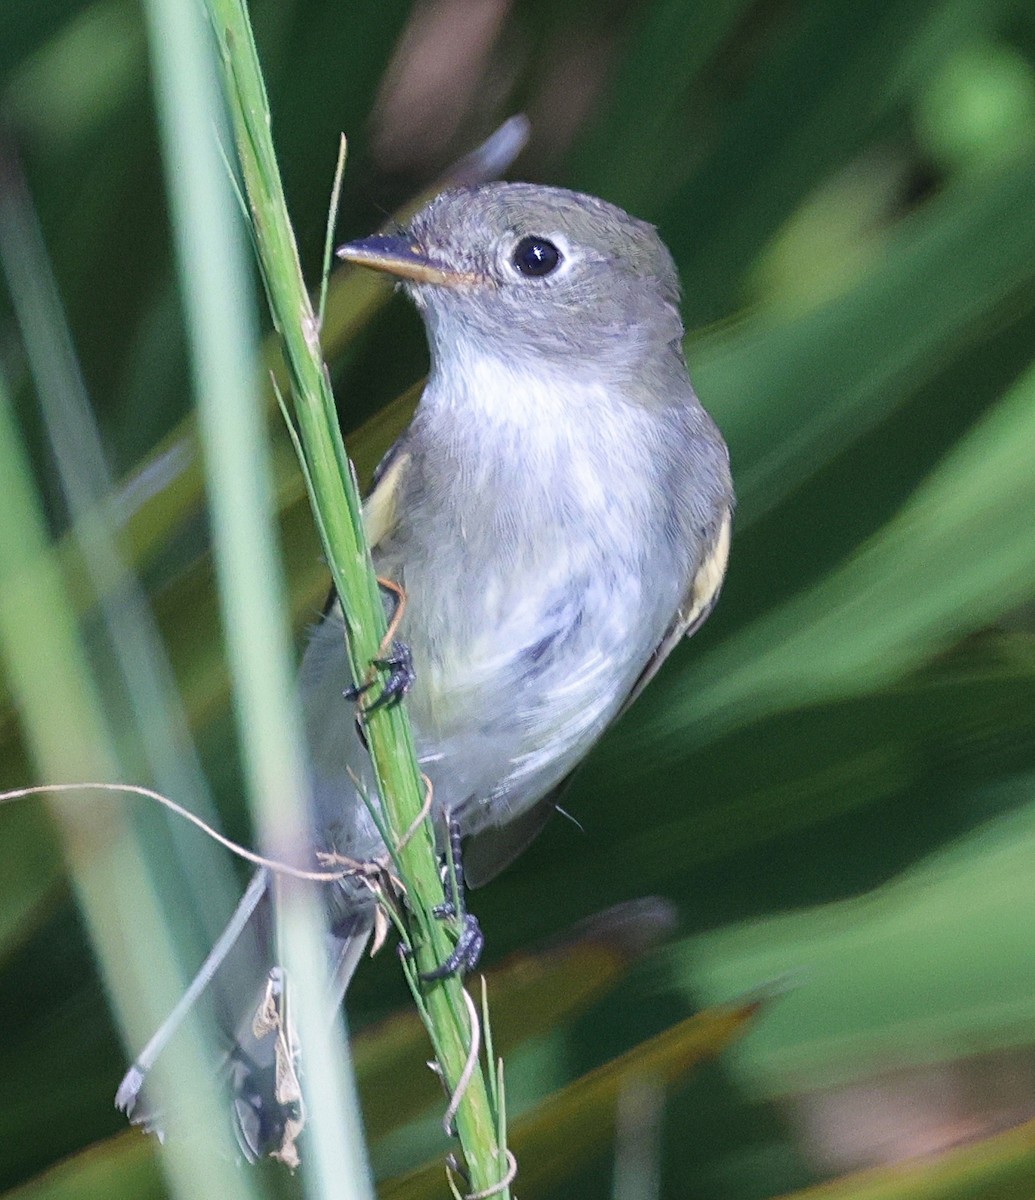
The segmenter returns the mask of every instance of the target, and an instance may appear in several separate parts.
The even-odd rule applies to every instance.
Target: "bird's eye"
[[[561,262],[561,253],[553,243],[543,237],[529,236],[522,239],[515,248],[512,259],[513,265],[521,274],[531,277],[543,277],[553,272]]]

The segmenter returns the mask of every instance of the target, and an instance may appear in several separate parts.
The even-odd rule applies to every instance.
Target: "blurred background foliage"
[[[316,281],[338,132],[351,143],[339,237],[368,233],[515,110],[529,113],[533,136],[510,175],[593,191],[657,223],[681,267],[691,373],[730,442],[740,501],[728,586],[716,614],[591,757],[568,798],[579,825],[559,819],[506,875],[475,896],[503,1009],[514,1139],[528,1168],[518,1194],[758,1200],[838,1179],[823,1196],[1030,1197],[1035,1185],[1035,709],[1035,10],[1023,0],[428,0],[413,4],[279,0],[252,6],[286,188],[308,277]],[[249,841],[191,418],[192,393],[141,12],[131,0],[7,0],[0,15],[0,234],[7,286],[0,294],[0,360],[128,779],[159,785],[199,811],[212,800],[228,831]],[[110,1106],[125,1061],[45,815],[27,804],[0,812],[0,1195],[164,1195],[150,1146]],[[420,1048],[410,1055],[402,980],[390,954],[361,970],[348,1003],[375,1164],[387,1196],[442,1194],[410,1171],[442,1150],[434,1088],[419,1099]],[[378,283],[346,271],[335,277],[325,339],[352,451],[367,472],[411,406],[427,353],[417,317]],[[119,543],[157,618],[155,635],[121,672],[111,664],[125,610],[103,603],[68,532],[76,507],[59,481],[79,447],[95,500],[108,486],[79,436],[62,450],[37,360],[54,357],[67,319],[66,382],[80,376],[105,450]],[[160,887],[192,966],[225,916],[232,892],[196,838],[135,813],[164,875]],[[280,519],[299,637],[318,613],[326,580],[289,449],[274,420]],[[650,1040],[702,1008],[717,1021],[745,996],[763,999],[747,1033],[710,1065]],[[0,715],[3,787],[33,778],[8,688]],[[660,903],[558,949],[566,928],[611,906],[651,895],[670,904],[675,926]],[[169,653],[183,707],[132,691],[127,674],[160,678],[159,644]],[[297,1191],[284,1172],[260,1170],[255,1187]],[[51,268],[63,319],[35,295]],[[54,698],[55,728],[74,724]],[[733,1033],[707,1034],[712,1051]]]

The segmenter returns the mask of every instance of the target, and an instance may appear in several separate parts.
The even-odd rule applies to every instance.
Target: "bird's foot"
[[[430,971],[421,973],[420,979],[425,982],[434,982],[451,976],[468,974],[476,968],[480,960],[485,944],[485,939],[477,918],[468,911],[461,915],[461,929],[453,950],[439,966]],[[441,914],[436,910],[436,916]]]
[[[443,881],[446,891],[446,899],[432,910],[436,919],[459,922],[459,931],[453,949],[446,959],[437,967],[420,975],[423,982],[432,982],[456,975],[465,975],[476,968],[483,952],[485,939],[477,918],[467,910],[462,857],[462,839],[459,823],[453,818],[448,819],[449,853],[443,867]]]
[[[408,645],[397,640],[392,642],[391,653],[383,657],[372,660],[374,666],[389,673],[380,693],[373,702],[364,706],[364,713],[368,714],[377,710],[400,702],[413,686],[416,676],[412,660],[412,653]],[[372,680],[360,685],[353,685],[345,689],[343,697],[352,702],[358,702],[375,684],[377,680]]]

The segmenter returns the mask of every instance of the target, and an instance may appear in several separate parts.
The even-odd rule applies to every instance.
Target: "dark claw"
[[[450,818],[448,824],[452,880],[448,879],[449,868],[444,866],[446,897],[442,904],[435,907],[434,915],[441,919],[459,919],[461,923],[460,933],[453,950],[445,962],[431,972],[423,973],[421,977],[427,983],[457,974],[462,975],[473,971],[479,962],[484,946],[485,939],[477,919],[466,910],[461,828],[457,820]]]
[[[412,654],[409,646],[396,640],[392,645],[392,653],[385,658],[373,660],[374,665],[390,673],[381,693],[375,701],[366,708],[368,713],[400,701],[412,687],[416,677],[412,660]]]
[[[384,658],[373,660],[373,665],[390,673],[379,696],[370,704],[366,706],[364,711],[368,714],[380,708],[399,702],[410,690],[416,677],[410,648],[399,640],[392,643],[392,652]],[[374,686],[375,680],[359,685],[352,685],[346,688],[343,693],[345,700],[355,703]]]
[[[452,952],[440,966],[431,971],[422,973],[420,977],[424,982],[432,982],[444,979],[454,975],[468,974],[476,968],[483,952],[485,942],[484,935],[474,914],[464,913],[460,935]]]

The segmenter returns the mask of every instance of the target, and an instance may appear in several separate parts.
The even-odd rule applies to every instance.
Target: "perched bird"
[[[343,259],[397,276],[423,318],[431,349],[431,371],[414,419],[379,467],[363,512],[376,572],[406,590],[400,633],[415,671],[407,700],[421,766],[433,784],[435,818],[453,822],[464,843],[464,872],[474,884],[490,879],[532,840],[554,809],[559,790],[602,733],[635,700],[679,640],[699,628],[717,600],[728,557],[733,497],[726,444],[692,388],[683,354],[678,281],[672,259],[653,227],[596,198],[553,187],[497,183],[443,192],[414,217],[406,232],[354,241],[338,250]],[[385,850],[354,781],[375,793],[368,757],[344,694],[355,687],[347,662],[341,609],[335,603],[311,637],[300,672],[318,847],[358,860],[374,860]],[[250,1026],[270,964],[267,880],[259,873],[235,918],[251,938],[243,984],[223,985],[233,1046],[227,1053],[239,1140],[251,1157],[279,1144],[287,1117],[273,1094],[273,1039],[257,1037]],[[373,926],[374,904],[366,887],[349,880],[328,890],[333,963],[342,995]],[[136,1121],[152,1120],[138,1092],[152,1054],[146,1052],[124,1081],[118,1100]],[[222,968],[224,950],[203,967],[204,982]]]

